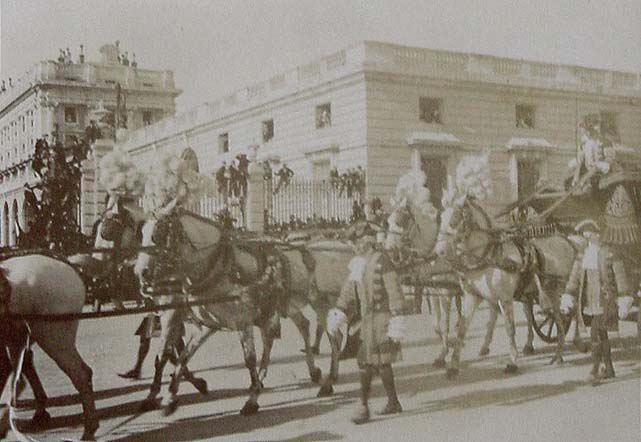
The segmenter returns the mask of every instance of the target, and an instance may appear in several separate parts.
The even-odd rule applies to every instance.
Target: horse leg
[[[293,321],[303,338],[305,347],[306,357],[306,361],[311,379],[314,383],[318,383],[320,381],[322,374],[320,368],[316,367],[315,364],[313,352],[310,344],[309,327],[309,322],[299,310],[293,314],[290,315],[291,320]]]
[[[274,334],[270,329],[265,327],[260,328],[262,343],[263,341],[263,350],[260,363],[259,374],[259,380],[262,386],[262,381],[266,378],[269,364],[271,359],[271,353],[274,341]]]
[[[497,319],[499,313],[498,308],[490,303],[490,315],[486,327],[486,332],[483,343],[479,352],[479,356],[487,356],[490,352],[490,346],[492,341]]]
[[[99,426],[96,413],[92,380],[92,370],[83,360],[76,347],[76,338],[78,326],[78,321],[72,322],[38,323],[31,323],[31,333],[34,339],[48,356],[49,355],[69,378],[80,395],[83,407],[84,427],[82,440],[91,440]]]
[[[337,382],[340,358],[340,350],[343,337],[343,333],[339,330],[333,335],[327,334],[331,348],[331,358],[330,373],[325,379],[316,397],[325,397],[330,396],[334,393],[333,385]]]
[[[507,300],[499,300],[499,304],[504,316],[505,328],[506,334],[510,348],[510,363],[506,364],[505,373],[508,374],[515,373],[518,369],[518,351],[515,338],[515,331],[514,306],[513,300],[509,299]]]
[[[534,318],[532,309],[530,307],[530,301],[524,301],[522,304],[527,323],[527,339],[526,343],[523,348],[523,355],[530,355],[534,354],[533,339],[534,341]]]
[[[554,305],[552,308],[552,314],[556,323],[557,327],[558,338],[556,350],[554,357],[551,359],[550,364],[555,364],[553,363],[562,364],[563,362],[563,350],[565,343],[565,334],[566,332],[562,317],[558,306]]]
[[[182,337],[176,341],[174,349],[175,360],[174,367],[174,371],[171,376],[171,380],[168,389],[170,396],[168,403],[164,410],[165,416],[171,415],[177,410],[179,385],[183,376],[203,395],[208,395],[208,389],[207,384],[204,379],[194,376],[188,368],[187,364],[200,347],[207,341],[209,337],[215,333],[218,329],[212,328],[205,332],[195,344],[185,344]]]
[[[458,375],[459,369],[460,357],[465,341],[465,337],[475,313],[481,300],[478,296],[465,292],[462,317],[458,327],[458,332],[456,342],[454,346],[453,352],[450,364],[450,368],[447,369],[446,375],[449,379],[453,379]]]
[[[448,318],[450,311],[451,297],[437,296],[434,305],[434,331],[441,344],[441,349],[439,354],[432,364],[436,368],[441,368],[446,366],[445,359],[448,353],[448,336],[449,322]],[[443,324],[445,322],[448,324]]]
[[[256,366],[256,355],[253,332],[253,326],[250,324],[245,327],[241,332],[241,342],[244,354],[245,364],[250,373],[251,384],[250,391],[250,396],[239,413],[244,416],[253,415],[257,413],[259,408],[258,399],[262,387],[258,376],[258,372]]]
[[[31,421],[33,426],[38,428],[46,426],[51,417],[46,410],[47,395],[33,365],[33,353],[31,349],[27,347],[25,350],[22,367],[22,373],[29,383],[35,398],[36,410]],[[21,348],[13,346],[9,348],[12,355],[12,359],[17,360],[20,355]]]

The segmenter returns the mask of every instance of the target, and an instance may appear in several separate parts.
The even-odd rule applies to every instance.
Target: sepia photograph
[[[641,0],[0,0],[0,441],[282,441],[638,442],[641,438]]]

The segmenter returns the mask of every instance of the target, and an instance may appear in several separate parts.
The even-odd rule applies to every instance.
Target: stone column
[[[265,230],[264,219],[264,183],[262,167],[258,164],[256,151],[259,146],[250,146],[250,153],[248,157],[250,161],[248,173],[248,181],[246,203],[245,209],[246,213],[246,226],[248,231],[262,232]]]
[[[100,161],[105,155],[113,150],[114,144],[113,140],[109,139],[98,139],[92,147],[92,155],[82,163],[81,189],[80,202],[80,225],[82,233],[87,235],[91,234],[93,225],[104,209],[106,191],[99,186],[99,165]]]

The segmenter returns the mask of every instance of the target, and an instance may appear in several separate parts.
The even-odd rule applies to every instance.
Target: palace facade
[[[120,87],[121,110],[126,114],[126,125],[131,130],[149,125],[175,114],[175,98],[181,92],[175,88],[172,72],[141,69],[133,59],[133,64],[126,59],[117,45],[108,44],[100,48],[101,60],[97,62],[85,61],[82,51],[76,61],[72,61],[70,55],[61,57],[56,61],[48,60],[37,63],[19,80],[3,79],[0,94],[0,244],[4,246],[16,244],[17,223],[25,227],[24,184],[32,186],[38,181],[30,167],[36,139],[47,138],[51,141],[54,133],[65,143],[82,138],[93,110],[100,108],[113,113],[118,102],[117,91]]]
[[[531,191],[539,178],[558,184],[567,174],[567,163],[576,154],[577,126],[586,115],[597,115],[610,132],[615,134],[620,151],[641,153],[641,78],[639,73],[621,72],[410,47],[365,41],[247,87],[225,97],[133,131],[121,144],[141,164],[148,164],[160,153],[193,149],[198,159],[201,172],[214,172],[225,160],[228,164],[238,154],[247,152],[250,145],[258,146],[258,160],[269,160],[275,169],[286,163],[297,175],[318,179],[328,179],[330,169],[336,167],[340,172],[361,165],[367,172],[367,196],[388,200],[399,177],[414,164],[427,172],[430,189],[436,203],[461,157],[474,152],[489,151],[496,209]]]

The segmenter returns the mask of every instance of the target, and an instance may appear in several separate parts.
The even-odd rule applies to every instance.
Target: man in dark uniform
[[[361,395],[361,405],[352,420],[357,424],[365,423],[371,418],[368,405],[372,379],[375,373],[380,374],[388,399],[386,406],[382,409],[380,414],[390,414],[402,412],[402,408],[397,396],[392,368],[391,364],[401,359],[400,341],[403,336],[403,323],[402,312],[403,300],[399,280],[391,261],[385,252],[379,252],[375,250],[376,239],[374,235],[366,234],[357,240],[357,255],[350,263],[350,276],[348,282],[343,287],[335,308],[330,311],[327,322],[328,333],[336,333],[339,327],[347,321],[347,312],[358,310],[361,316],[361,325],[360,334],[361,344],[357,358],[360,371]]]
[[[611,357],[611,350],[608,335],[608,330],[616,330],[618,323],[617,296],[622,295],[628,295],[633,292],[628,285],[623,263],[615,257],[611,250],[600,242],[600,228],[595,221],[588,219],[578,224],[576,230],[583,233],[588,242],[587,247],[577,255],[561,301],[561,310],[568,310],[572,298],[576,299],[578,311],[587,316],[591,316],[591,333],[593,365],[587,380],[595,385],[603,379],[616,377]],[[601,361],[605,366],[604,372],[599,372]]]

